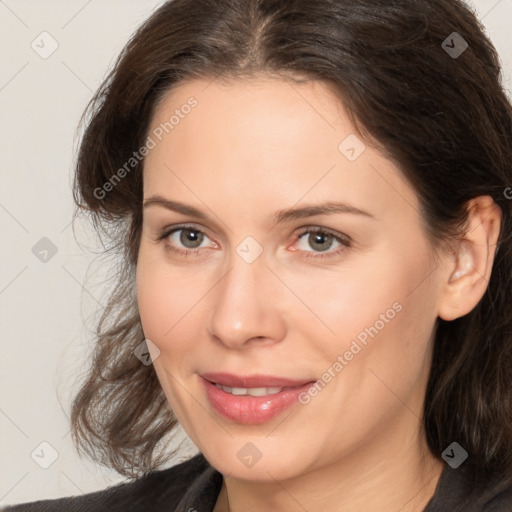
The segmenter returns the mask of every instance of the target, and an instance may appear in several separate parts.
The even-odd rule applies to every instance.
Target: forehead
[[[157,108],[149,132],[156,144],[145,159],[144,182],[145,195],[170,191],[193,198],[192,192],[211,198],[219,194],[250,203],[253,199],[268,207],[273,202],[293,205],[302,199],[309,201],[330,199],[342,200],[350,196],[353,201],[367,204],[373,202],[374,208],[384,210],[391,201],[397,206],[408,206],[416,201],[415,194],[394,165],[362,141],[341,102],[326,85],[320,82],[293,83],[287,79],[263,78],[225,82],[195,80],[181,84],[164,96]]]
[[[156,110],[151,129],[156,129],[170,120],[173,113],[180,117],[173,116],[170,143],[182,144],[193,130],[197,142],[204,144],[209,143],[212,148],[225,149],[227,135],[233,151],[258,154],[257,142],[268,148],[273,145],[281,153],[291,145],[295,146],[302,140],[319,141],[311,139],[313,135],[337,134],[335,140],[341,133],[354,131],[340,101],[332,94],[324,83],[312,81],[298,84],[288,80],[261,76],[242,80],[221,81],[194,80],[180,84],[163,97]],[[192,102],[196,104],[192,109],[186,105]],[[337,150],[336,143],[332,149]]]

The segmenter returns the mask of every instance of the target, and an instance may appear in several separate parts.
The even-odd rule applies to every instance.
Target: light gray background
[[[133,31],[163,1],[157,0],[0,0],[0,330],[1,341],[0,406],[0,505],[83,493],[106,487],[121,480],[116,474],[79,458],[72,445],[68,425],[69,405],[75,389],[73,385],[83,370],[98,308],[105,302],[105,291],[86,280],[86,275],[108,275],[108,268],[94,259],[95,240],[88,225],[76,224],[76,240],[70,223],[73,207],[70,185],[78,121],[88,101]],[[502,58],[507,90],[512,90],[512,0],[474,0],[473,4]],[[31,47],[33,40],[42,47],[40,34],[45,31],[58,42],[58,49],[45,60]],[[43,237],[50,238],[58,252],[43,263],[32,253],[32,247]],[[59,456],[46,470],[39,465],[51,462],[52,450],[41,442],[49,443]],[[43,48],[48,49],[50,42],[47,38]],[[194,448],[189,444],[184,456]]]

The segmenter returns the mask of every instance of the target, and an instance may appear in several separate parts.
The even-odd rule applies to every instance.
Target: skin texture
[[[467,239],[435,255],[422,226],[417,196],[395,165],[369,146],[352,162],[337,147],[348,135],[357,133],[340,103],[321,82],[296,83],[261,75],[250,80],[219,83],[203,79],[181,84],[164,98],[154,116],[150,133],[193,96],[199,103],[146,156],[144,171],[144,199],[157,195],[201,209],[208,219],[200,219],[153,204],[145,207],[137,273],[138,302],[145,336],[156,345],[154,367],[170,404],[188,435],[225,478],[215,512],[230,511],[295,510],[421,511],[433,493],[444,465],[428,451],[420,421],[430,365],[434,326],[438,316],[450,320],[471,311],[486,290],[500,224],[500,210],[487,195],[472,201]],[[267,423],[246,426],[223,418],[210,405],[197,375],[211,371],[245,375],[261,374],[308,380],[319,379],[347,351],[358,334],[376,323],[395,303],[402,307],[306,406],[299,403]],[[369,213],[372,217],[347,213],[315,216],[273,223],[273,216],[281,209],[340,200]],[[180,232],[156,242],[163,229],[189,222],[206,237],[189,247],[180,242]],[[348,248],[335,241],[322,252],[312,234],[297,238],[307,228],[323,228],[352,239]],[[263,248],[263,253],[249,265],[237,252],[237,247],[249,235]],[[248,468],[236,455],[250,441],[262,454],[260,461]],[[167,250],[169,246],[190,252],[186,256]]]

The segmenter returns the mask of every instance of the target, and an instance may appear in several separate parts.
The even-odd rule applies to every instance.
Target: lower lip
[[[272,419],[291,407],[298,402],[298,397],[301,393],[305,392],[315,383],[311,382],[299,387],[287,389],[275,394],[258,397],[254,397],[249,395],[233,395],[220,389],[214,384],[202,378],[208,398],[214,409],[220,414],[226,418],[237,423],[248,424],[258,424],[266,422]]]

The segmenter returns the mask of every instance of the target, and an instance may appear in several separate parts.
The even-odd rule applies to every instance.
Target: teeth
[[[272,392],[274,388],[251,388],[247,390],[247,393],[251,396],[263,396],[271,394],[275,394]]]
[[[218,388],[228,393],[239,396],[243,396],[247,395],[256,397],[270,395],[278,393],[284,389],[281,387],[271,387],[267,388],[263,387],[259,388],[243,388],[224,386],[217,384],[215,384]]]
[[[283,389],[284,388],[275,387],[267,388],[267,393],[270,394],[276,394],[282,391]]]

